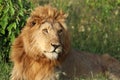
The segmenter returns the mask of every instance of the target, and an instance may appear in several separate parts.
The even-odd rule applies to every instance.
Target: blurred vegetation
[[[11,44],[16,36],[19,34],[21,29],[24,25],[26,21],[26,19],[29,15],[29,14],[33,7],[40,5],[49,4],[63,10],[64,11],[68,14],[69,14],[67,22],[69,28],[72,36],[72,47],[73,47],[82,51],[85,51],[93,53],[100,54],[108,53],[116,58],[120,60],[120,0],[23,0],[0,0],[0,80],[8,80],[9,78],[9,73],[10,69],[9,67],[11,66],[9,62],[9,56],[10,48]],[[107,80],[102,78],[101,78],[103,80]],[[85,79],[80,79],[83,80]]]
[[[31,3],[30,3],[25,0],[26,1],[18,0],[1,0],[0,3],[0,61],[8,62],[9,58],[8,60],[9,56],[10,48],[11,44],[16,36],[19,34],[20,30],[24,25],[24,24],[26,21],[27,15],[28,17],[30,10],[31,12]]]
[[[26,19],[31,11],[32,7],[32,4],[26,0],[22,1],[24,0],[0,0],[0,80],[9,80],[10,72],[11,65],[9,61],[9,57],[10,49],[11,44],[15,38],[20,32],[21,28],[23,27],[25,22],[26,22]]]

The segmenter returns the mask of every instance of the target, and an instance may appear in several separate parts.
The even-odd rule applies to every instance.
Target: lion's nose
[[[51,44],[56,50],[59,46],[60,48],[60,46],[59,42],[58,44],[55,44],[51,43]]]

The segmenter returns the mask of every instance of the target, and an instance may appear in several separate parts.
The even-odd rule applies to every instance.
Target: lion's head
[[[23,40],[24,44],[25,52],[29,54],[28,55],[35,58],[35,59],[39,59],[41,57],[45,57],[52,60],[53,59],[58,59],[60,57],[64,57],[68,52],[70,47],[69,36],[67,28],[65,22],[66,16],[67,18],[66,14],[64,14],[61,10],[60,12],[56,9],[49,6],[40,7],[42,6],[38,7],[32,12],[30,17],[27,21],[26,26],[23,28],[21,36],[22,34],[23,36]]]

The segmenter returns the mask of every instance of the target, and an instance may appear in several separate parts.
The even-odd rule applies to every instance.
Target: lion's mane
[[[11,59],[14,64],[14,67],[12,71],[11,80],[52,80],[50,79],[54,80],[56,77],[55,78],[56,72],[56,68],[60,66],[61,62],[64,61],[64,60],[68,53],[70,48],[69,34],[67,30],[67,28],[65,24],[65,20],[67,16],[66,14],[65,14],[61,11],[57,11],[57,9],[50,6],[40,6],[36,8],[35,9],[31,14],[27,21],[27,22],[25,26],[22,30],[20,35],[16,38],[12,46],[12,48]],[[60,55],[59,55],[58,59],[54,60],[51,60],[46,57],[42,54],[41,53],[37,48],[34,48],[34,42],[32,36],[34,33],[35,29],[31,29],[32,26],[35,25],[39,24],[40,25],[45,22],[48,22],[46,21],[55,22],[59,22],[65,29],[65,44],[61,45],[63,46],[63,53]]]

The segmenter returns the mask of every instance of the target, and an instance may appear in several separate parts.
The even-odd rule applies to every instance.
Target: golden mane
[[[56,75],[56,72],[60,72],[55,70],[57,69],[55,68],[60,67],[61,62],[64,61],[64,60],[69,52],[70,48],[69,34],[67,28],[65,24],[65,20],[67,16],[61,11],[57,11],[57,9],[47,5],[45,6],[40,6],[36,8],[32,12],[30,16],[27,21],[26,25],[25,26],[22,30],[20,35],[16,38],[12,46],[12,48],[11,59],[14,64],[14,67],[12,73],[11,80],[16,80],[20,79],[25,80],[25,79],[30,80],[48,80],[52,78],[56,78],[56,76],[58,73]],[[42,54],[41,53],[38,49],[33,47],[35,39],[34,41],[33,39],[33,35],[36,31],[37,29],[35,28],[38,26],[42,26],[40,25],[46,22],[55,23],[55,22],[60,23],[62,27],[64,27],[65,30],[64,35],[66,39],[65,38],[65,43],[62,45],[63,49],[63,53],[59,55],[58,59],[54,60],[51,60],[46,57]],[[37,26],[36,27],[32,27],[35,26]]]
[[[29,19],[28,20],[29,23],[31,20],[32,18],[32,21],[38,19],[39,17],[39,21],[38,22],[42,23],[46,21],[51,21],[52,22],[56,21],[60,22],[64,22],[67,17],[67,14],[63,13],[63,11],[59,11],[55,8],[52,7],[48,5],[44,5],[46,6],[40,6],[34,9],[36,10],[32,11],[32,12]],[[29,21],[29,20],[30,20],[30,21]]]

